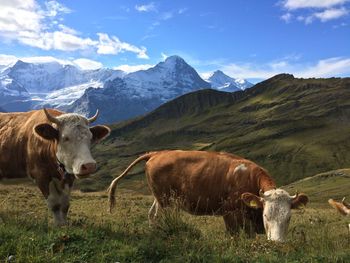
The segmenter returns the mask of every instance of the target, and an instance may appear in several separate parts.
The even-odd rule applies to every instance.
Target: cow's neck
[[[57,143],[55,140],[54,142],[50,142],[48,146],[48,155],[50,159],[50,164],[52,164],[52,173],[52,177],[58,178],[60,182],[61,188],[61,189],[65,189],[67,185],[69,188],[67,189],[70,189],[73,185],[75,179],[74,175],[67,172],[64,165],[58,160],[56,156],[57,147]]]
[[[259,179],[258,186],[259,184],[259,189],[260,189],[264,192],[274,189],[276,189],[276,185],[274,181],[267,173],[268,172],[262,171],[260,174]]]
[[[60,179],[60,174],[57,168],[57,159],[56,155],[57,147],[57,142],[55,141],[49,141],[40,139],[36,139],[36,145],[34,148],[37,155],[42,156],[43,159],[39,162],[41,167],[42,166],[46,166],[46,169],[50,171],[50,173],[51,177],[55,177]]]
[[[68,173],[66,169],[65,168],[64,164],[62,163],[57,159],[56,160],[57,170],[60,175],[60,177],[61,181],[68,180],[73,177],[74,179],[74,174]]]

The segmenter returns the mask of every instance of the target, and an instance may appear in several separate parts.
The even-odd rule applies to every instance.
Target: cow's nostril
[[[96,163],[85,163],[87,164],[82,164],[81,167],[81,173],[84,174],[91,173],[95,172],[96,168]]]

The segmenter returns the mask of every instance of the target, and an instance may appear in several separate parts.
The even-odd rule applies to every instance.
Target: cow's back
[[[211,214],[213,213],[220,214],[225,205],[232,196],[236,186],[237,199],[241,191],[245,191],[250,181],[242,179],[247,175],[241,174],[234,175],[234,168],[243,163],[247,165],[254,165],[253,163],[240,157],[226,153],[222,153],[199,151],[165,151],[159,152],[150,158],[146,165],[146,171],[150,188],[153,193],[160,202],[164,202],[164,206],[172,196],[176,198],[180,197],[185,209],[189,212],[196,214]],[[238,176],[240,179],[236,185],[234,176]]]
[[[35,111],[14,113],[0,113],[0,178],[19,178],[26,177],[28,173],[27,170],[29,161],[30,162],[39,157],[33,156],[33,152],[37,152],[40,147],[48,144],[34,135],[33,130],[34,126],[40,123],[46,123],[48,122],[42,110]]]

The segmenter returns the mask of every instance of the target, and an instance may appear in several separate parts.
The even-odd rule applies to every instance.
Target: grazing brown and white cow
[[[242,228],[250,234],[263,232],[265,227],[268,239],[278,241],[285,241],[292,209],[308,203],[307,195],[299,194],[291,197],[285,190],[277,189],[273,180],[264,169],[252,162],[232,154],[200,151],[183,151],[177,150],[170,151],[150,152],[139,157],[118,177],[114,179],[109,188],[110,210],[115,204],[115,190],[118,182],[139,162],[146,161],[145,170],[149,186],[155,198],[154,202],[149,212],[150,224],[156,216],[159,208],[167,207],[173,199],[180,200],[181,207],[186,211],[195,215],[214,215],[223,216],[227,230],[234,232]]]
[[[98,110],[93,118],[88,119],[80,115],[71,113],[66,113],[51,109],[47,109],[27,112],[15,113],[0,113],[0,179],[7,178],[23,178],[28,176],[34,180],[47,200],[49,209],[53,212],[55,225],[62,225],[66,224],[66,219],[69,206],[69,200],[70,192],[74,179],[88,176],[96,171],[96,162],[91,155],[90,150],[91,143],[96,143],[109,135],[110,131],[108,127],[101,125],[94,126],[89,128],[89,124],[97,119]]]

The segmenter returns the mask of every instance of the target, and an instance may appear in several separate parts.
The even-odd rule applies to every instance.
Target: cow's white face
[[[290,220],[291,216],[291,206],[292,200],[288,193],[280,188],[276,190],[271,190],[264,193],[264,197],[263,218],[264,225],[268,240],[281,241],[285,241]]]
[[[99,125],[89,128],[89,122],[87,118],[77,114],[68,113],[56,117],[57,122],[51,125],[46,123],[37,125],[35,129],[36,134],[45,139],[57,141],[57,145],[56,156],[57,160],[63,164],[67,172],[73,174],[78,178],[84,176],[94,173],[96,170],[96,162],[91,155],[90,148],[92,142],[96,142],[108,136],[110,132],[109,128],[105,126]]]
[[[241,196],[245,204],[252,208],[263,208],[263,221],[268,240],[283,242],[286,240],[287,233],[290,220],[291,216],[291,209],[300,207],[302,205],[306,205],[308,199],[306,195],[302,194],[298,194],[295,196],[290,196],[285,190],[281,189],[275,189],[264,192],[260,197],[250,193],[245,193]]]
[[[77,175],[84,175],[92,173],[96,170],[96,161],[92,157],[90,151],[91,142],[93,137],[91,132],[89,128],[87,120],[81,116],[73,114],[66,114],[57,118],[63,122],[58,128],[59,132],[59,136],[57,148],[56,156],[59,161],[64,164],[67,172]]]

